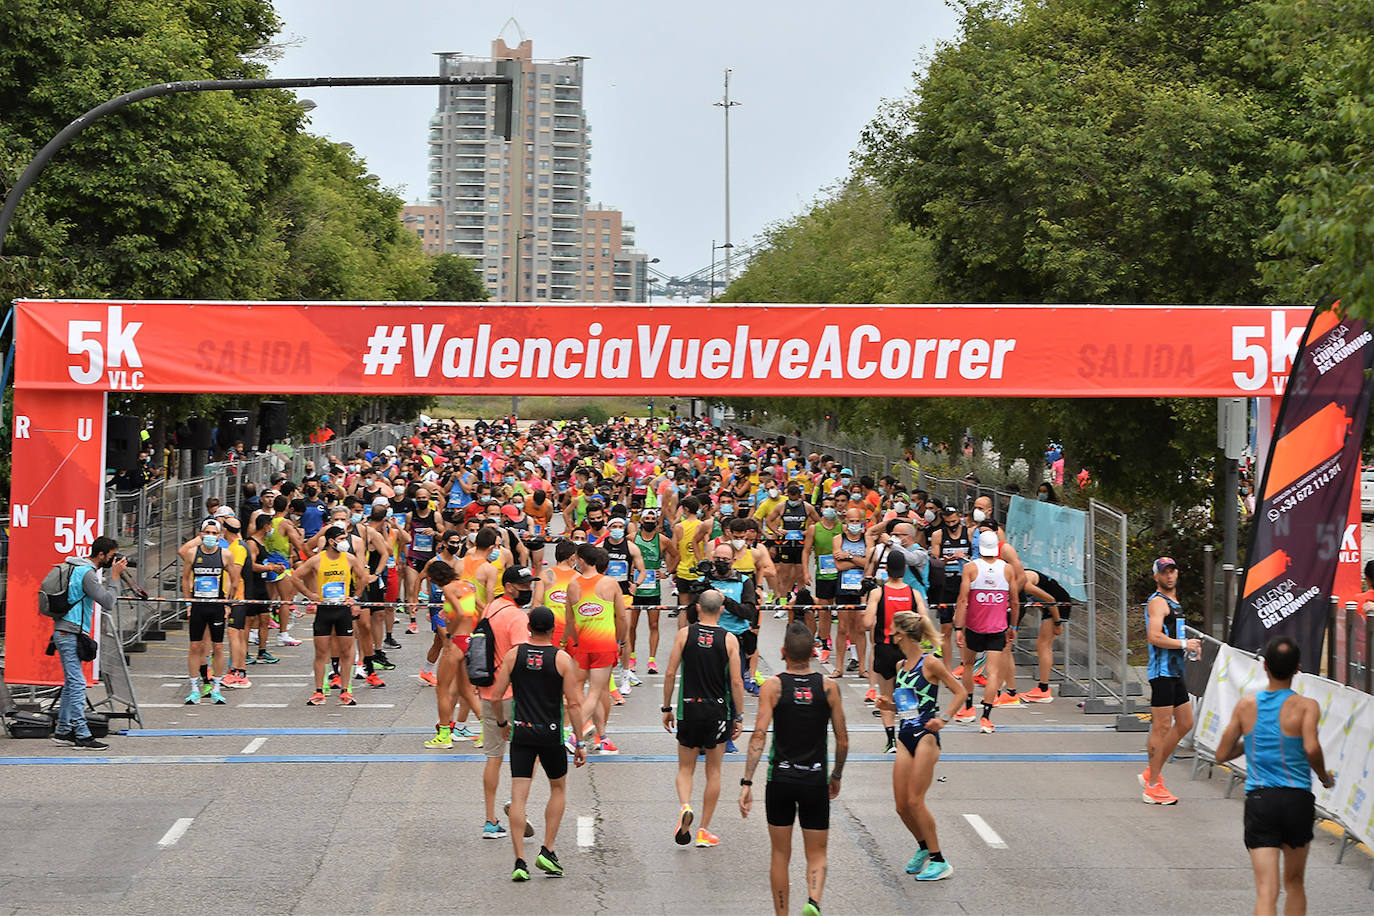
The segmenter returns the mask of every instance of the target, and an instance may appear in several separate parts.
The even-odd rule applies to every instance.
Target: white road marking
[[[370,703],[355,703],[356,708],[378,708],[385,709],[394,708],[395,704],[385,703],[378,703],[374,704]]]
[[[308,683],[265,683],[259,686],[266,688],[279,688],[302,689],[306,688],[310,686]]]
[[[195,818],[178,818],[157,843],[159,847],[169,847],[175,845],[179,840],[187,831],[192,824]]]
[[[142,702],[138,704],[141,708],[178,708],[189,704],[177,703],[150,703]]]
[[[579,816],[577,820],[577,842],[580,847],[590,847],[595,845],[595,818],[588,816]]]
[[[996,849],[1007,849],[1007,845],[997,833],[977,814],[967,814],[962,815],[984,842],[990,847]]]
[[[238,704],[238,708],[270,709],[287,708],[288,704],[283,703],[277,704],[271,704],[245,703],[243,704]],[[140,704],[144,705],[148,704]]]
[[[163,683],[160,687],[167,688],[179,688],[185,685],[182,683]]]
[[[246,745],[240,753],[246,755],[256,753],[265,743],[269,739],[265,736],[255,738]]]

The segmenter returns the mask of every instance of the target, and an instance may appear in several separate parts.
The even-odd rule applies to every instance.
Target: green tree
[[[430,280],[436,288],[429,298],[436,301],[461,302],[486,301],[489,297],[489,293],[472,262],[458,255],[450,253],[442,253],[430,259],[431,270]]]

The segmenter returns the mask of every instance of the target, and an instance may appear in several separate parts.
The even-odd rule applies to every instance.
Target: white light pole
[[[730,108],[738,106],[739,102],[731,101],[729,95],[729,85],[731,69],[727,68],[724,74],[724,95],[720,102],[713,103],[715,107],[722,107],[724,115],[724,192],[725,213],[724,236],[724,267],[725,285],[727,289],[731,279],[731,251],[730,218],[730,178],[729,155],[729,114]]]

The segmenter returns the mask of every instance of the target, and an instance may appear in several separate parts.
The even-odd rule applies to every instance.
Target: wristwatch
[[[499,721],[496,723],[499,728],[505,728],[509,725],[507,721]]]
[[[753,781],[751,779],[741,778],[740,780],[740,784],[742,787],[751,786],[753,785]]]
[[[672,706],[661,706],[661,713],[668,713],[672,711]]]

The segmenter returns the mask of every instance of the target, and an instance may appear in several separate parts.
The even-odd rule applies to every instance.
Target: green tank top
[[[838,577],[833,555],[835,538],[841,533],[841,526],[837,525],[834,529],[827,529],[823,523],[816,523],[813,529],[813,550],[817,563],[817,578],[830,580]]]
[[[645,542],[637,531],[634,541],[642,555],[646,576],[644,584],[635,591],[646,594],[659,594],[661,575],[662,555],[660,538],[657,531],[651,541]]]
[[[263,541],[264,545],[268,552],[286,556],[290,556],[291,544],[288,538],[280,532],[281,518],[274,518]]]

